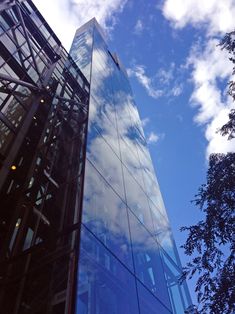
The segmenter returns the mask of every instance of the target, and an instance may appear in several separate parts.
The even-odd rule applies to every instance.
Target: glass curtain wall
[[[182,313],[192,303],[185,283],[179,285],[179,279],[181,275],[181,266],[172,236],[167,216],[147,146],[138,112],[133,97],[125,70],[115,54],[109,51],[97,22],[93,19],[77,31],[70,53],[91,84],[89,107],[89,127],[87,141],[86,161],[79,263],[78,268],[76,313],[103,314],[109,313],[116,314],[122,313],[129,314]],[[79,57],[82,51],[83,58]]]

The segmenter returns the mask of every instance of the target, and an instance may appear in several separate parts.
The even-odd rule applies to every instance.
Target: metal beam
[[[3,0],[3,2],[4,3],[0,4],[0,12],[4,11],[4,10],[8,9],[13,6],[15,5],[15,1],[13,0]]]
[[[20,4],[19,0],[16,0],[17,5],[16,6],[17,11],[19,18],[21,24],[23,29],[26,41],[31,55],[35,69],[39,77],[40,82],[42,83],[41,73],[40,72],[37,65],[34,54],[30,41],[27,30],[24,20],[21,10]]]
[[[25,81],[23,81],[19,79],[14,78],[8,75],[1,73],[0,74],[0,80],[2,80],[18,84],[19,85],[27,87],[30,89],[37,90],[35,91],[40,91],[40,88],[37,86]]]
[[[74,99],[70,99],[62,97],[58,95],[55,95],[55,98],[63,102],[69,102],[71,104],[79,105],[81,108],[86,110],[86,112],[88,111],[87,106],[87,105]]]

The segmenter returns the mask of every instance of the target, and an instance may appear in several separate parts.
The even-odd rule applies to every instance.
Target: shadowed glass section
[[[76,313],[83,314],[97,314],[118,314],[122,313],[135,314],[139,312],[138,307],[135,283],[135,279],[123,265],[113,256],[111,252],[104,247],[86,228],[82,228],[80,254],[77,302],[76,309]]]
[[[158,300],[140,283],[137,282],[138,294],[140,310],[140,314],[166,314],[173,313],[168,309]]]

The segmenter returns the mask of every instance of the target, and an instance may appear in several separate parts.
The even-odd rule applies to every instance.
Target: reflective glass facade
[[[76,63],[90,83],[89,113],[83,198],[80,243],[78,263],[76,310],[76,314],[104,314],[108,313],[117,314],[122,313],[129,314],[158,314],[173,313],[182,314],[191,303],[186,283],[179,284],[181,268],[176,248],[171,233],[169,223],[145,139],[141,123],[125,70],[116,55],[110,52],[97,22],[93,19],[78,30],[75,36],[70,52]]]

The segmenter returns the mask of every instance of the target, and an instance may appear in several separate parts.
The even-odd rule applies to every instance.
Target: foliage
[[[234,309],[235,292],[233,286],[235,282],[235,270],[234,266],[235,250],[235,243],[233,237],[235,217],[234,213],[235,203],[235,153],[230,153],[226,154],[211,154],[209,162],[209,167],[207,177],[207,183],[201,186],[194,202],[205,214],[205,220],[200,222],[196,225],[188,227],[183,227],[182,230],[189,230],[189,235],[187,241],[183,247],[187,255],[191,255],[196,252],[198,255],[192,259],[185,270],[185,274],[191,278],[195,272],[199,272],[199,278],[196,287],[196,291],[198,294],[198,300],[202,305],[201,313],[215,313],[221,314],[234,313]]]
[[[228,135],[228,140],[233,139],[235,136],[235,109],[231,109],[230,113],[229,114],[229,121],[223,126],[222,127],[220,130],[221,134],[224,135]]]
[[[222,48],[222,49],[226,49],[229,53],[231,55],[230,60],[235,64],[235,31],[234,31],[225,35],[223,39],[220,44]],[[229,140],[235,137],[235,109],[232,109],[229,114],[229,121],[222,127],[220,131],[222,135],[228,135],[228,140]],[[230,80],[229,85],[229,93],[232,97],[235,102],[235,82]],[[232,74],[235,75],[235,66],[233,68]]]
[[[189,232],[186,242],[183,247],[187,255],[193,256],[191,260],[184,269],[184,277],[192,278],[195,273],[199,273],[195,291],[197,292],[199,302],[202,307],[197,311],[200,313],[223,314],[235,314],[235,239],[234,235],[235,225],[235,153],[231,153],[224,154],[212,154],[209,159],[209,166],[207,174],[207,183],[200,187],[194,203],[198,207],[205,213],[205,219],[192,226],[180,228]],[[225,35],[221,43],[222,49],[227,49],[231,55],[230,60],[235,64],[235,31]],[[235,109],[231,109],[229,116],[229,121],[220,129],[221,135],[228,135],[228,140],[235,138]],[[229,82],[229,93],[235,101],[235,81]],[[235,66],[233,68],[233,74],[235,74]]]

